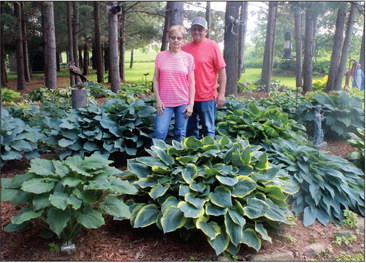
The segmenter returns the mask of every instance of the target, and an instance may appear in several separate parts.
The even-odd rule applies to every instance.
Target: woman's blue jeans
[[[156,114],[155,123],[155,130],[153,138],[161,139],[165,141],[169,130],[169,128],[173,114],[175,118],[174,131],[174,140],[180,141],[182,137],[186,137],[186,132],[188,119],[185,118],[183,110],[187,107],[188,104],[184,104],[176,107],[167,107],[163,110],[163,114],[161,115]]]
[[[195,101],[194,104],[193,114],[191,116],[188,121],[187,128],[187,137],[193,136],[199,139],[199,121],[201,121],[202,126],[202,130],[203,136],[207,136],[214,137],[215,135],[215,126],[216,104],[216,100],[211,100],[209,101]]]

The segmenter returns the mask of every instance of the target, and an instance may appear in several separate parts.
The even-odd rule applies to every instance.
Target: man
[[[226,64],[222,54],[217,43],[205,37],[208,35],[207,21],[202,17],[197,17],[192,20],[191,27],[192,42],[185,44],[181,49],[193,55],[195,62],[195,68],[194,72],[195,76],[195,84],[196,90],[193,113],[188,121],[187,128],[187,137],[193,136],[199,139],[198,123],[200,119],[202,126],[203,136],[215,137],[215,123],[216,107],[221,108],[225,102],[226,76]],[[218,81],[220,85],[218,90]]]

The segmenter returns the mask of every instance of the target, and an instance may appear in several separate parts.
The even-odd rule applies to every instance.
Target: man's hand
[[[219,93],[216,99],[217,107],[220,108],[223,106],[224,106],[225,102],[225,96],[226,95],[222,94]]]

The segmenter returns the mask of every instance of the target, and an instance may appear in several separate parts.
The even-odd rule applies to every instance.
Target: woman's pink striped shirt
[[[165,51],[159,52],[155,60],[155,65],[159,72],[159,95],[165,107],[174,107],[179,106],[183,104],[188,104],[190,101],[190,95],[189,74],[193,72],[195,67],[194,62],[193,56],[188,53],[181,51],[176,54],[172,54],[167,50]]]

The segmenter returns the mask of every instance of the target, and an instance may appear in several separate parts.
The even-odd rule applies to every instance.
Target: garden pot
[[[76,108],[83,107],[87,106],[87,90],[83,88],[81,89],[73,89],[72,92],[72,108]]]

